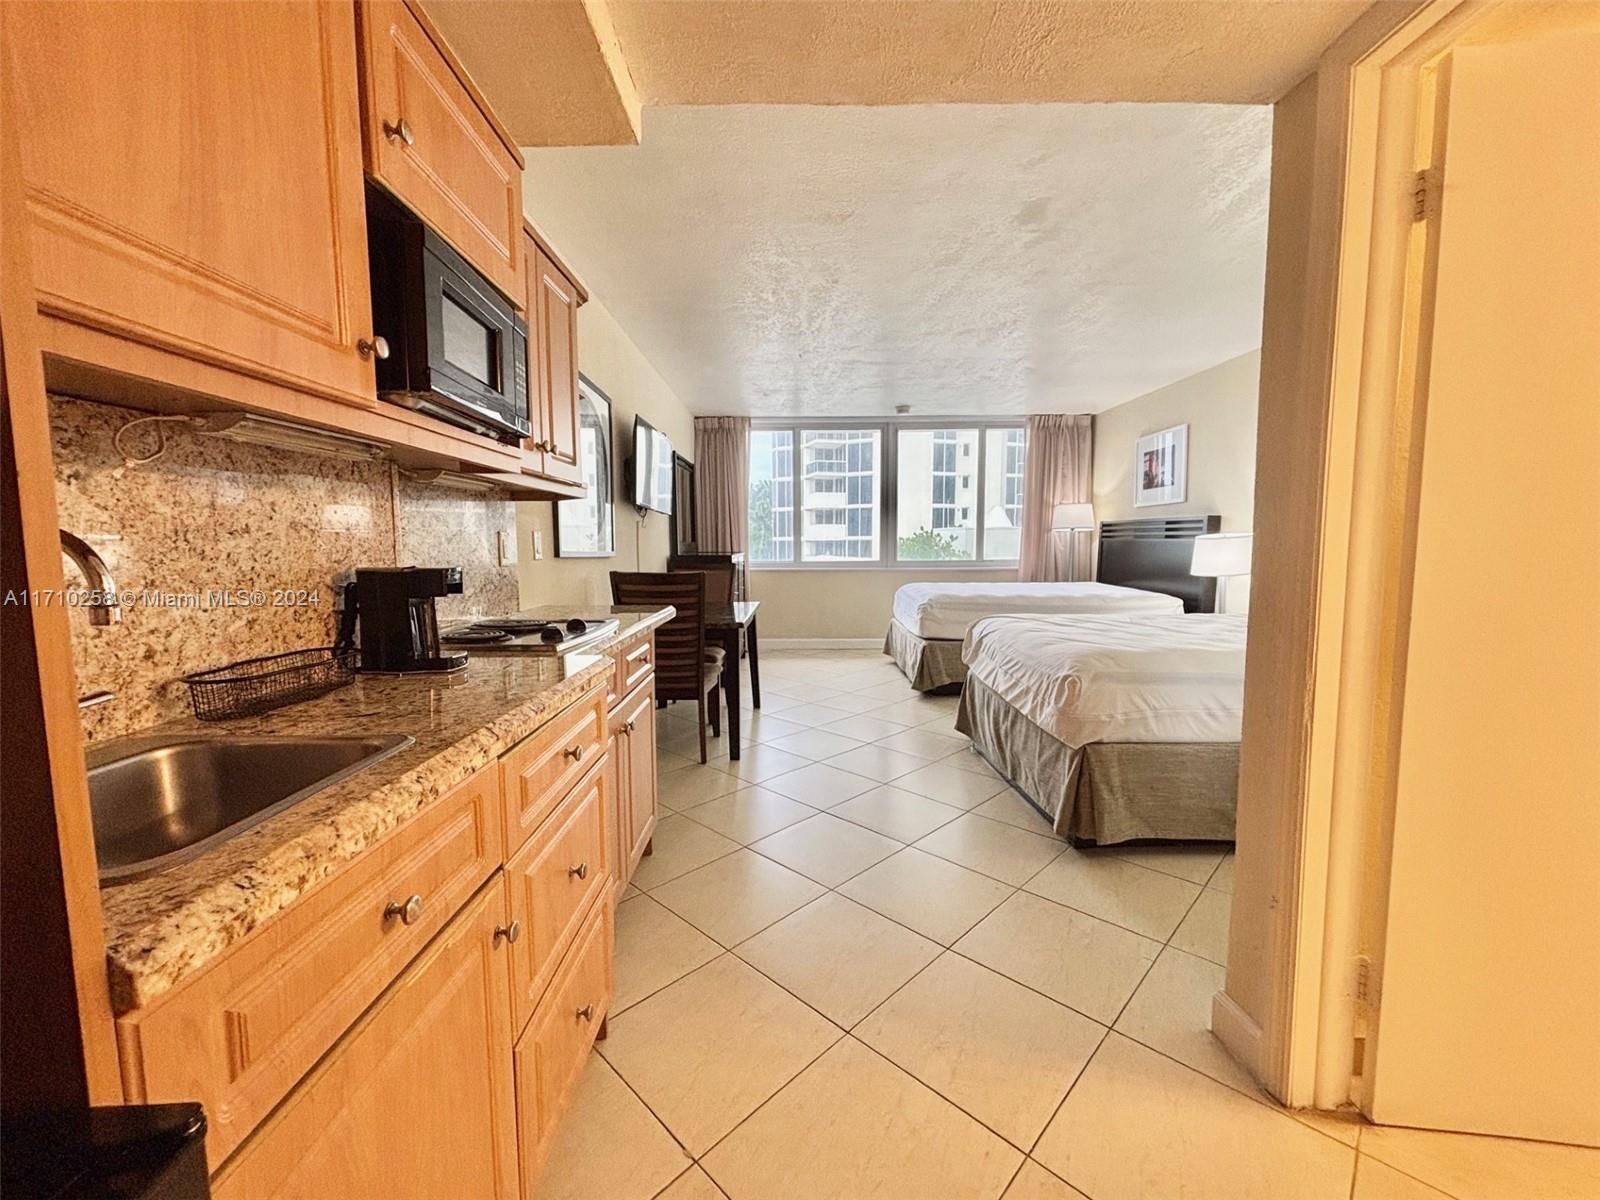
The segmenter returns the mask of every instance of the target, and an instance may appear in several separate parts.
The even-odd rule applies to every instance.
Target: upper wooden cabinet
[[[355,51],[355,23],[349,2],[300,3],[0,3],[0,46],[15,105],[35,234],[35,268],[48,352],[88,361],[115,359],[117,345],[139,345],[138,374],[170,381],[189,380],[200,365],[367,407],[376,404],[372,364],[362,358],[357,342],[371,335]]]
[[[533,433],[529,447],[543,457],[532,468],[549,479],[575,484],[583,482],[578,446],[579,418],[577,312],[588,296],[541,242],[530,226],[525,226],[524,241],[527,269],[530,378]]]
[[[361,52],[362,124],[367,172],[426,221],[514,302],[523,304],[522,185],[523,158],[510,137],[497,122],[465,72],[420,10],[404,0],[363,0],[358,8]]]

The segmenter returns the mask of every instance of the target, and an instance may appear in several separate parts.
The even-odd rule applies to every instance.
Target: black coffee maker
[[[357,568],[354,581],[345,585],[344,606],[336,648],[346,651],[359,641],[361,671],[373,672],[435,672],[460,670],[468,664],[466,654],[442,654],[435,608],[436,597],[463,593],[463,580],[461,567],[405,567],[397,568]]]

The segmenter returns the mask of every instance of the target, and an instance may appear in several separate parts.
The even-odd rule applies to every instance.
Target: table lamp
[[[1251,574],[1253,534],[1249,532],[1201,534],[1195,537],[1191,569],[1191,575],[1218,578],[1216,598],[1213,611],[1219,613],[1225,611],[1225,585],[1228,577]]]

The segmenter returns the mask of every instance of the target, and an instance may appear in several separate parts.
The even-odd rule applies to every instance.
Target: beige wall
[[[626,498],[621,467],[630,454],[634,415],[641,415],[670,439],[676,452],[693,459],[693,416],[599,300],[591,300],[579,310],[579,370],[609,396],[612,404],[613,457],[616,464],[615,501],[616,554],[600,559],[559,559],[555,557],[553,504],[533,501],[517,505],[519,579],[522,604],[609,604],[609,572],[613,570],[664,570],[669,546],[669,518],[653,512],[642,520]],[[532,534],[540,533],[545,557],[537,562],[533,559]]]
[[[1189,514],[1221,514],[1223,531],[1252,530],[1257,415],[1261,353],[1258,349],[1099,413],[1094,419],[1094,500],[1096,521]],[[1136,439],[1179,424],[1189,425],[1187,498],[1184,503],[1134,508]],[[1237,612],[1248,610],[1250,577],[1229,579],[1225,593],[1227,610]]]
[[[1015,567],[998,570],[951,571],[947,570],[820,569],[753,570],[750,575],[752,597],[762,601],[758,624],[763,639],[883,639],[889,623],[894,592],[903,584],[934,579],[947,582],[1016,579]]]
[[[1261,352],[1257,349],[1105,411],[1094,417],[1094,502],[1097,521],[1144,516],[1221,513],[1223,530],[1249,531],[1252,527],[1257,413]],[[1187,422],[1189,428],[1187,500],[1183,503],[1135,509],[1134,446],[1139,437]]]

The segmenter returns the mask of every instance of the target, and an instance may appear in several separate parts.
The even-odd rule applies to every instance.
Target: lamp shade
[[[1251,573],[1252,534],[1248,532],[1200,534],[1194,540],[1191,575],[1225,577]]]
[[[1088,530],[1094,528],[1094,516],[1092,503],[1070,503],[1055,505],[1053,512],[1051,529],[1058,532]]]

